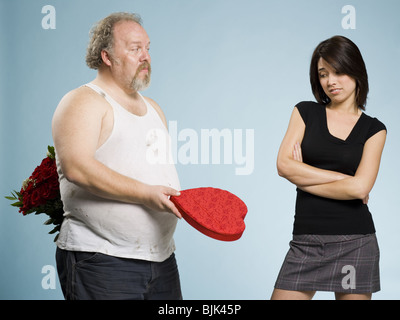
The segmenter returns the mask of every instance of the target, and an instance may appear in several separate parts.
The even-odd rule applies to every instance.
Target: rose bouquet
[[[30,214],[34,212],[36,214],[46,213],[50,218],[43,224],[48,225],[52,224],[55,226],[48,234],[54,234],[60,230],[64,212],[60,194],[59,183],[56,165],[54,147],[48,146],[48,150],[47,157],[43,159],[40,165],[36,167],[32,175],[23,182],[20,192],[15,191],[11,192],[12,196],[5,196],[9,200],[15,201],[11,206],[19,207],[19,211],[24,215]],[[55,242],[58,237],[58,233],[54,239],[54,240]]]

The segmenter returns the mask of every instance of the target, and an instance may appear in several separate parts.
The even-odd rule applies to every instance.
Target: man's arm
[[[94,194],[104,198],[130,203],[142,204],[155,210],[173,212],[177,217],[181,218],[179,211],[169,199],[170,195],[179,195],[178,191],[165,186],[152,186],[120,174],[96,160],[94,156],[99,145],[102,132],[102,125],[111,111],[109,104],[99,95],[87,88],[81,87],[67,94],[61,101],[55,112],[52,123],[53,137],[58,159],[61,165],[63,173],[67,179]]]

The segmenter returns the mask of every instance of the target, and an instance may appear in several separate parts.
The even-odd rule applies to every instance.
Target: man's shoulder
[[[157,102],[152,99],[148,97],[143,96],[143,97],[154,109],[158,114],[165,125],[167,126],[167,123],[165,115],[161,108],[158,104]]]
[[[161,108],[156,101],[151,98],[147,96],[144,96],[142,95],[143,98],[155,108],[157,109],[161,109]]]
[[[96,92],[92,89],[86,86],[80,86],[80,87],[73,89],[65,94],[63,98],[62,98],[60,102],[60,106],[67,108],[82,108],[96,106],[99,108],[102,106],[107,107],[108,103],[106,101],[103,96]]]
[[[76,101],[89,102],[95,100],[104,101],[104,97],[103,97],[92,89],[87,86],[80,86],[66,93],[63,99],[67,99],[69,100]]]

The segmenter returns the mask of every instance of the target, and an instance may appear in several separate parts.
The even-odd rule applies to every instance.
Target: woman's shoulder
[[[324,106],[316,102],[312,101],[302,101],[296,104],[297,109],[298,108],[307,109],[320,109],[324,108]]]
[[[302,101],[295,105],[298,110],[305,123],[307,123],[309,119],[313,117],[317,117],[321,112],[323,109],[324,111],[324,106],[316,102],[310,101]]]
[[[377,125],[385,126],[384,123],[377,118],[373,116],[369,115],[365,113],[363,114],[369,119],[370,119],[371,122]]]
[[[369,137],[382,130],[388,131],[384,123],[377,118],[366,114],[365,112],[364,114],[366,119],[367,118],[369,120],[368,123],[368,137]]]

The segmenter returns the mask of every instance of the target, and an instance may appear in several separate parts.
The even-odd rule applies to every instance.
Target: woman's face
[[[338,104],[346,102],[356,103],[356,83],[355,79],[345,74],[338,73],[331,65],[322,58],[318,62],[318,71],[320,83],[325,93],[330,99],[332,104]]]

